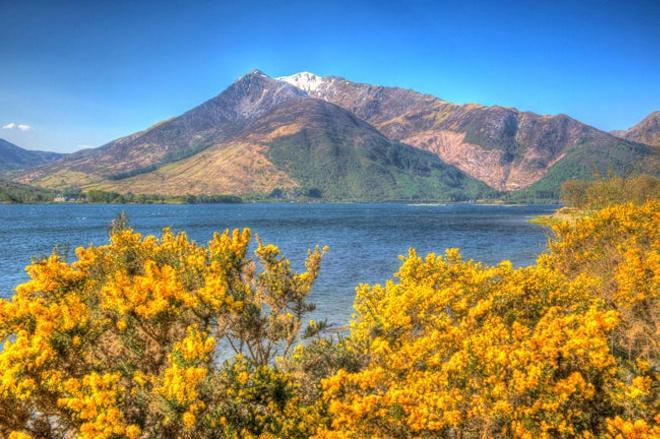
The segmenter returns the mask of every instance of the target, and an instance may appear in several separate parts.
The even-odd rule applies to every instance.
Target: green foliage
[[[625,143],[604,144],[590,144],[580,145],[572,149],[560,160],[548,170],[544,177],[539,180],[527,189],[518,192],[516,196],[521,197],[526,196],[532,198],[559,198],[561,184],[566,181],[575,179],[586,180],[596,179],[600,175],[632,176],[644,173],[658,175],[660,168],[657,152],[646,145]]]
[[[99,190],[91,190],[84,192],[77,188],[70,187],[61,191],[57,191],[0,180],[0,203],[47,203],[54,202],[57,197],[61,195],[66,201],[106,204],[214,204],[225,203],[234,204],[243,202],[240,196],[219,194],[213,195],[193,195],[177,196],[128,193],[124,194]]]
[[[114,174],[109,176],[108,179],[113,181],[120,180],[151,172],[157,169],[163,165],[159,165],[153,164],[155,165],[151,165],[144,167],[136,168],[129,171],[122,172]]]
[[[242,202],[241,197],[234,195],[205,195],[189,195],[185,196],[185,202],[188,204],[218,204],[222,203],[231,204],[238,204]]]
[[[615,176],[609,178],[592,181],[578,180],[570,180],[563,183],[561,187],[561,200],[567,206],[582,209],[599,209],[610,205],[630,202],[641,204],[649,200],[660,198],[660,179],[650,175],[643,174],[636,177],[626,179]]]
[[[281,188],[276,188],[272,190],[268,196],[268,198],[279,199],[285,198],[286,194],[284,190]]]
[[[91,190],[84,193],[84,200],[89,203],[114,204],[129,204],[133,203],[138,204],[211,204],[228,203],[233,204],[243,202],[240,197],[232,195],[193,195],[177,196],[127,193],[123,194],[98,190]]]
[[[0,203],[31,203],[50,202],[56,197],[57,192],[26,185],[0,180]]]
[[[300,195],[317,198],[320,194],[325,200],[338,201],[407,201],[414,200],[461,201],[483,197],[494,193],[485,184],[467,176],[457,169],[444,163],[432,154],[407,146],[390,142],[379,137],[351,138],[349,133],[304,129],[295,134],[278,138],[270,144],[269,157],[275,164],[301,183]]]

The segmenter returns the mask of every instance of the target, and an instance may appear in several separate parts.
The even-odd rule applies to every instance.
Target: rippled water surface
[[[553,211],[557,206],[497,206],[458,204],[450,205],[362,204],[263,204],[217,205],[0,205],[0,296],[10,296],[16,285],[27,278],[24,268],[32,256],[47,256],[55,245],[72,249],[80,245],[104,243],[107,237],[107,225],[122,209],[127,212],[131,225],[142,233],[158,233],[163,226],[171,226],[176,230],[184,230],[197,242],[207,242],[215,231],[229,228],[249,226],[266,241],[276,243],[299,269],[308,249],[317,244],[330,246],[330,251],[326,257],[312,297],[317,306],[316,317],[327,317],[329,322],[343,324],[350,318],[355,286],[361,282],[381,282],[389,278],[399,265],[397,257],[413,246],[420,253],[439,252],[448,247],[460,247],[465,256],[488,263],[509,259],[516,265],[529,265],[544,248],[547,237],[543,229],[528,222],[529,217]]]

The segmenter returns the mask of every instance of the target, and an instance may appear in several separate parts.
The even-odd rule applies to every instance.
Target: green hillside
[[[31,186],[0,180],[0,203],[29,203],[48,202],[53,201],[57,194],[55,191],[48,190]]]
[[[612,175],[629,176],[645,173],[653,175],[660,175],[660,161],[657,153],[650,146],[625,142],[619,142],[604,145],[595,143],[582,145],[573,148],[559,161],[551,167],[543,177],[528,188],[512,194],[512,197],[553,198],[558,199],[561,182],[572,179],[592,179],[598,176]]]
[[[485,184],[466,175],[457,169],[444,163],[432,154],[376,136],[352,136],[352,132],[304,129],[295,134],[278,138],[269,144],[269,157],[271,161],[300,183],[302,192],[333,201],[372,201],[415,200],[458,201],[478,198],[493,192]]]

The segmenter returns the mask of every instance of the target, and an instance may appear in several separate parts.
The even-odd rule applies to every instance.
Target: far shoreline
[[[32,202],[13,202],[1,201],[0,205],[55,205],[59,206],[76,205],[115,205],[119,206],[140,205],[239,205],[262,204],[301,204],[318,205],[322,204],[335,205],[339,205],[343,204],[350,205],[373,204],[379,205],[391,204],[417,206],[421,207],[426,206],[431,207],[445,205],[472,205],[500,207],[525,206],[541,205],[562,207],[562,203],[558,200],[535,200],[523,202],[499,202],[491,200],[481,201],[453,201],[431,200],[384,200],[368,201],[362,200],[358,201],[342,200],[258,200],[246,200],[231,202],[165,202],[83,202],[79,201],[65,202],[42,201]]]

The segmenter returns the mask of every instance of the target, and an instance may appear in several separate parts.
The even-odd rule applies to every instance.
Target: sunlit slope
[[[235,143],[216,145],[189,158],[166,165],[154,171],[115,181],[110,180],[90,186],[99,189],[124,193],[125,192],[180,195],[191,194],[235,194],[239,195],[269,193],[275,188],[289,189],[298,185],[285,173],[274,166],[265,153],[266,147],[262,145],[239,142]]]
[[[498,106],[459,105],[410,90],[357,83],[336,77],[320,77],[309,73],[274,79],[257,70],[240,77],[219,95],[181,115],[97,148],[78,152],[17,175],[15,181],[55,189],[75,188],[169,195],[198,194],[226,194],[267,196],[272,193],[290,198],[311,197],[341,201],[420,200],[466,200],[500,195],[495,192],[512,192],[511,196],[556,198],[561,181],[602,173],[628,174],[642,172],[658,175],[658,149],[600,131],[564,115],[545,116]],[[642,124],[645,134],[653,130],[653,117]]]
[[[564,115],[541,115],[512,108],[472,104],[460,105],[448,102],[430,95],[396,87],[387,87],[354,82],[338,77],[321,77],[306,72],[280,79],[301,89],[310,95],[339,105],[371,124],[391,140],[402,142],[430,152],[495,189],[513,191],[528,188],[539,181],[559,163],[579,159],[579,163],[569,165],[593,169],[602,167],[602,157],[590,157],[586,150],[592,151],[592,147],[607,151],[631,147],[632,142],[619,138]],[[615,154],[606,166],[616,171],[621,168],[620,155]],[[648,117],[643,128],[634,131],[652,132],[653,118]],[[633,155],[625,165],[635,167],[634,161],[645,157]],[[585,153],[575,155],[573,151],[585,147]],[[632,141],[650,137],[640,134]]]
[[[200,193],[268,194],[277,189],[295,195],[310,196],[339,201],[398,200],[452,200],[478,197],[488,192],[487,187],[430,154],[389,140],[368,124],[333,104],[306,97],[298,97],[281,104],[252,125],[240,142],[216,145],[191,157],[162,167],[153,171],[116,181],[107,181],[93,186],[104,190],[175,194]]]

